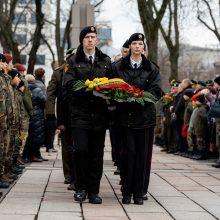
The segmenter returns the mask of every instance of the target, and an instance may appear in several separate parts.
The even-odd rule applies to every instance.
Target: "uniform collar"
[[[85,53],[86,58],[89,60],[90,60],[91,55],[92,57],[92,61],[94,62],[95,55],[95,51],[93,54],[89,54]]]
[[[132,66],[132,68],[134,68],[136,67],[133,65],[137,64],[137,67],[136,68],[139,68],[141,64],[142,61],[142,57],[139,61],[134,61],[130,56],[130,62]]]

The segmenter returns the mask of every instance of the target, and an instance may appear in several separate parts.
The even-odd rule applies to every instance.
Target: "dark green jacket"
[[[55,112],[56,100],[58,96],[59,92],[60,86],[61,77],[63,72],[64,64],[63,64],[55,70],[54,71],[51,77],[51,79],[47,87],[47,98],[45,112],[46,110],[46,117],[49,118],[55,118]]]

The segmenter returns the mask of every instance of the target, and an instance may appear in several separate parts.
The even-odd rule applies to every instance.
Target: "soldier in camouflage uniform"
[[[14,63],[14,68],[15,68],[19,71],[20,75],[21,82],[18,87],[20,98],[22,97],[22,99],[20,99],[21,111],[22,116],[23,114],[21,125],[22,123],[22,131],[20,131],[20,139],[22,140],[18,140],[20,143],[20,152],[23,152],[25,143],[26,143],[26,139],[28,134],[29,122],[30,121],[32,120],[33,116],[33,110],[31,94],[30,89],[29,89],[27,80],[25,78],[25,72],[26,68],[21,64],[20,63],[16,63],[15,65]],[[17,162],[15,162],[19,165],[24,165],[24,162],[20,155],[17,158]]]
[[[21,81],[19,77],[21,77],[20,76],[19,72],[15,69],[13,69],[8,72],[9,77],[10,75],[11,77],[11,84],[13,88],[14,96],[14,101],[15,106],[14,110],[15,116],[15,123],[12,129],[11,141],[12,140],[8,153],[9,161],[10,165],[16,168],[23,169],[25,165],[21,165],[17,164],[17,159],[20,154],[20,149],[21,143],[20,145],[21,140],[20,139],[21,133],[23,130],[22,121],[25,116],[22,97],[21,91],[20,93],[17,88]]]
[[[11,84],[12,80],[11,76],[8,74],[11,70],[12,72],[11,68],[10,59],[6,59],[6,61],[4,64],[4,73],[5,82],[7,86],[7,94],[9,98],[8,98],[7,102],[7,106],[11,108],[11,110],[9,118],[9,126],[10,130],[9,135],[9,145],[8,149],[7,154],[5,165],[6,171],[10,176],[11,172],[15,174],[20,174],[22,173],[22,169],[20,167],[13,163],[13,154],[15,146],[15,138],[18,133],[19,125],[19,121],[18,106],[16,105],[15,96],[13,88]],[[18,71],[17,74],[19,74]],[[20,83],[20,78],[19,81]]]
[[[8,126],[7,123],[8,116],[7,118],[6,99],[7,99],[5,89],[4,78],[2,77],[3,69],[3,62],[7,61],[6,60],[3,54],[0,54],[0,188],[7,188],[9,187],[9,183],[5,181],[3,176],[5,172],[5,156],[7,148],[7,144],[5,142],[5,133],[7,133]]]
[[[207,106],[205,102],[205,98],[204,95],[199,95],[195,97],[196,101],[196,106],[191,116],[188,130],[194,135],[195,135],[195,142],[197,150],[197,151],[193,157],[191,158],[198,160],[202,160],[207,158],[207,145],[206,141],[207,123]]]
[[[14,163],[21,168],[23,168],[25,167],[23,162],[21,159],[22,146],[22,142],[24,139],[26,126],[26,115],[23,101],[24,83],[25,82],[21,81],[20,82],[16,89],[14,85],[15,97],[16,101],[18,105],[18,109],[17,112],[19,115],[19,131],[15,138],[16,139],[15,144],[15,146],[13,154],[13,159]]]

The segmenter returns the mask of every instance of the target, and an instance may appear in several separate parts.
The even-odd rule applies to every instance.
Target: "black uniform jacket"
[[[92,92],[85,91],[85,88],[78,91],[73,91],[72,88],[75,83],[79,80],[87,81],[87,79],[92,80],[97,77],[111,77],[112,70],[111,67],[111,61],[109,57],[101,52],[98,48],[96,48],[95,57],[93,64],[90,64],[89,60],[87,59],[83,50],[82,46],[79,46],[77,53],[68,59],[68,70],[64,72],[63,81],[63,92],[62,96],[66,107],[65,106],[66,126],[69,127],[75,127],[87,129],[92,130],[100,130],[105,129],[108,125],[108,110],[106,100],[96,96],[94,96]]]
[[[136,69],[133,69],[130,63],[130,54],[124,58],[120,59],[119,61],[114,63],[113,67],[113,72],[116,77],[122,78],[126,82],[133,86],[149,92],[155,96],[159,100],[162,94],[160,74],[159,71],[159,67],[154,64],[148,60],[145,56],[142,56],[142,61],[140,67]],[[123,102],[117,104],[116,115],[118,124],[122,126],[130,127],[136,129],[147,128],[155,125],[156,121],[156,112],[155,105],[151,103],[146,103],[144,107],[140,104],[135,102],[127,103]]]

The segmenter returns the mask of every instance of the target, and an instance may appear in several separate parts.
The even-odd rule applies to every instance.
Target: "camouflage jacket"
[[[0,74],[0,130],[6,130],[8,129],[7,122],[7,115],[6,104],[5,99],[6,101],[6,96],[5,92],[3,88],[4,86],[4,82],[2,77]]]
[[[10,76],[4,73],[5,72],[0,72],[0,74],[2,81],[2,88],[4,92],[5,96],[5,103],[7,115],[7,126],[9,127],[15,124],[15,113],[14,115],[15,107],[15,102],[13,89],[11,85],[11,80]]]

